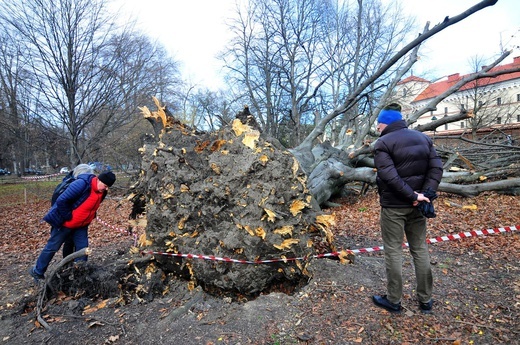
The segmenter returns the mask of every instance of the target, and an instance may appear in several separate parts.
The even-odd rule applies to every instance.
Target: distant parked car
[[[111,166],[109,164],[105,164],[100,162],[88,162],[89,166],[95,171],[100,172],[108,170],[112,170]]]
[[[68,174],[70,171],[68,167],[62,167],[60,170],[60,174]]]
[[[0,168],[0,175],[11,175],[11,173],[8,169],[4,169]]]
[[[24,174],[27,175],[43,175],[44,173],[43,171],[38,169],[27,168],[24,170]]]

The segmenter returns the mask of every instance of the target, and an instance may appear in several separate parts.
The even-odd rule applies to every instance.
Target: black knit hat
[[[109,187],[111,187],[114,183],[116,181],[116,177],[114,173],[110,171],[106,171],[100,174],[99,173],[98,179],[102,182]]]

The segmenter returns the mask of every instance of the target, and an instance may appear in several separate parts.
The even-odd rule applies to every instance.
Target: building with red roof
[[[474,113],[473,117],[455,123],[443,124],[436,129],[436,133],[444,135],[459,135],[464,132],[488,131],[498,129],[516,129],[516,134],[520,128],[520,72],[513,72],[495,77],[484,78],[468,82],[461,87],[458,91],[448,96],[438,104],[436,109],[420,117],[415,125],[420,125],[448,116],[458,114],[464,110]],[[417,110],[425,107],[432,99],[441,95],[454,85],[468,76],[455,73],[437,81],[431,82],[415,76],[411,76],[399,82],[396,87],[396,95],[402,105],[402,112],[405,117]],[[515,57],[512,63],[499,65],[491,69],[488,73],[520,67],[520,57]]]

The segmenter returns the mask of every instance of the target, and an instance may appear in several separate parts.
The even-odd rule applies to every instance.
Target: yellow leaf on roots
[[[299,243],[299,241],[298,239],[294,239],[290,238],[292,239],[287,239],[283,241],[280,245],[272,245],[279,250],[290,249],[293,244],[295,244]]]
[[[269,159],[266,155],[262,155],[259,159],[261,163],[261,164],[265,166]]]
[[[275,234],[286,235],[292,235],[292,231],[294,227],[291,225],[285,225],[284,227],[278,228],[273,231]]]
[[[186,216],[181,219],[180,220],[178,224],[178,229],[180,230],[184,229],[185,225],[185,223],[188,219],[190,217]]]
[[[245,132],[248,132],[252,130],[250,126],[243,124],[242,123],[239,119],[235,119],[232,124],[232,128],[235,133],[236,136],[239,136]]]
[[[293,157],[293,163],[292,167],[293,177],[296,177],[297,175],[298,170],[299,168],[299,164],[296,158]]]
[[[268,221],[273,222],[276,220],[276,213],[270,209],[264,208],[265,213],[266,211],[267,219]],[[261,218],[264,220],[265,216]]]
[[[259,227],[255,229],[255,232],[256,236],[261,237],[259,238],[265,239],[266,235],[266,233],[264,229],[260,227]]]
[[[257,131],[253,131],[246,133],[242,141],[243,144],[248,147],[252,149],[255,149],[256,145],[256,141],[259,139],[260,133]]]
[[[353,262],[354,255],[352,252],[343,250],[341,252],[340,250],[338,257],[340,261],[341,264],[348,264]]]
[[[139,238],[138,243],[139,247],[147,247],[152,245],[153,243],[153,241],[148,239],[147,240],[146,233],[143,233]]]
[[[251,236],[255,236],[255,232],[253,231],[249,225],[245,225],[247,226],[244,226],[244,228]]]
[[[326,227],[329,228],[335,225],[336,224],[335,215],[331,214],[332,215],[318,215],[316,218],[316,223]]]
[[[301,210],[305,208],[308,204],[301,200],[294,200],[290,207],[290,212],[293,214],[291,215],[295,216],[302,211]]]

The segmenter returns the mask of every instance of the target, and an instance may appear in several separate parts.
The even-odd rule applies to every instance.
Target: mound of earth
[[[131,189],[129,198],[144,209],[146,238],[142,237],[140,244],[155,255],[158,267],[164,272],[180,275],[205,288],[248,295],[254,295],[278,285],[297,286],[306,283],[310,275],[305,261],[295,258],[310,258],[316,254],[314,242],[324,240],[324,248],[331,251],[332,235],[329,228],[334,218],[330,215],[324,215],[306,187],[306,177],[293,155],[265,140],[255,126],[254,119],[243,112],[228,126],[216,132],[206,133],[191,129],[170,117],[164,107],[158,105],[158,110],[152,113],[145,108],[144,113],[157,130],[154,139],[147,142],[142,149],[142,164],[139,179]],[[210,255],[214,260],[185,261],[182,255]],[[260,261],[273,260],[270,265],[255,265]],[[230,260],[237,260],[245,264],[234,264]]]

